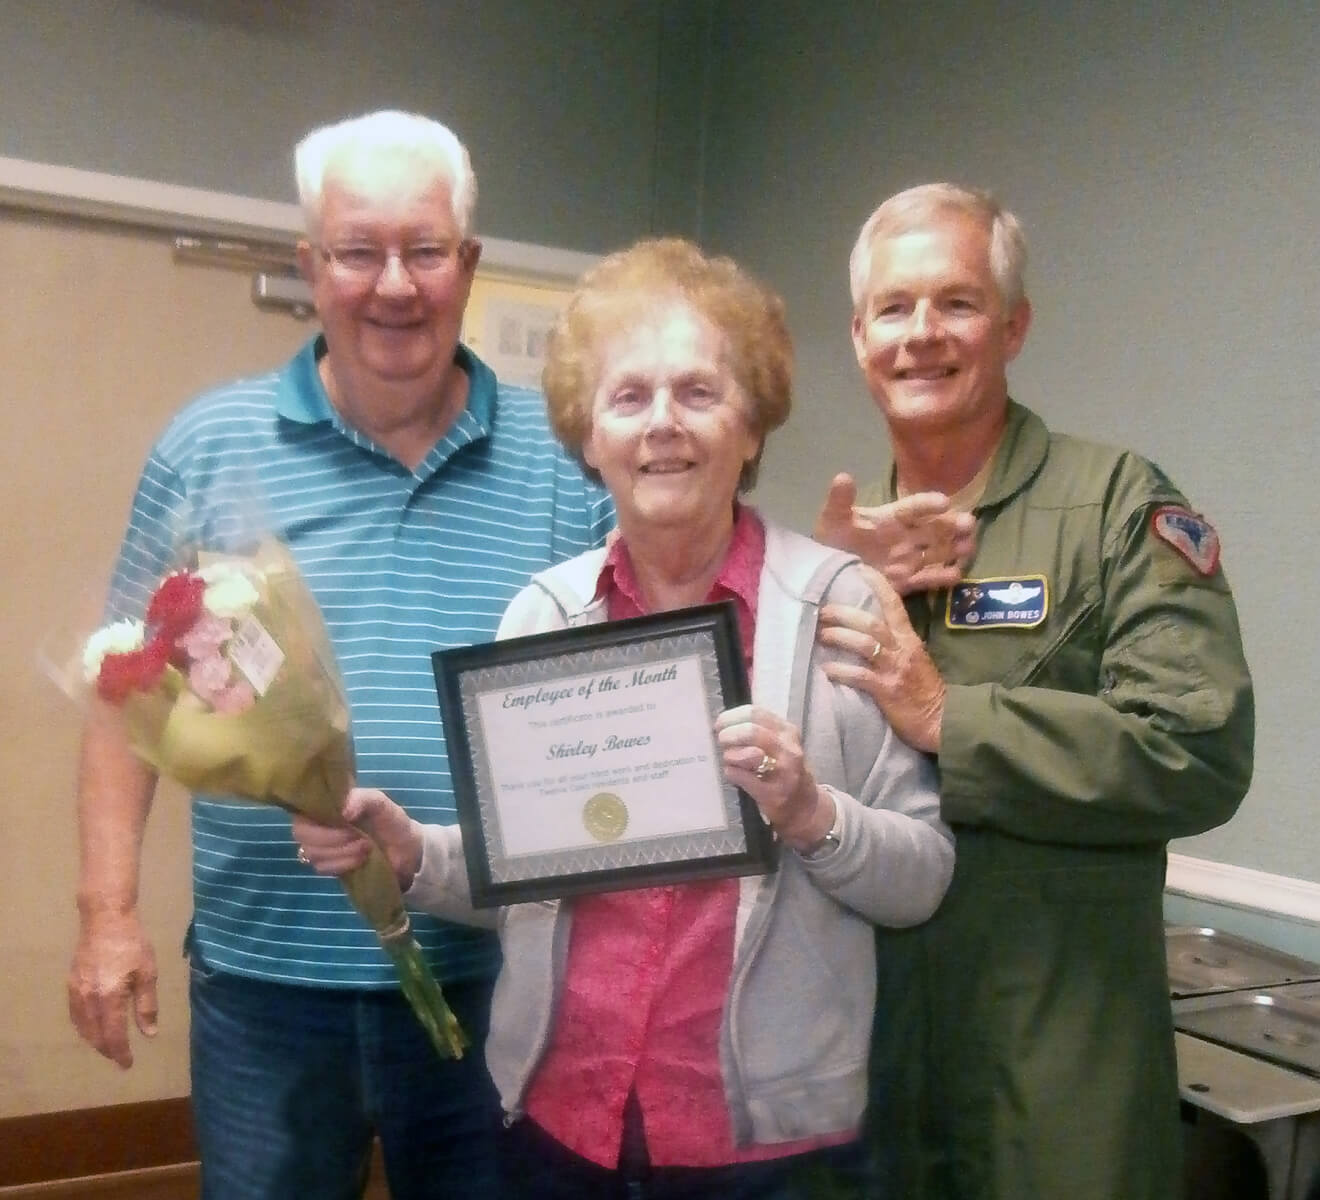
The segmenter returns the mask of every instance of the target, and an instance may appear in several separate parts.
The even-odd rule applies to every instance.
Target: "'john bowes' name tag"
[[[1032,628],[1044,622],[1048,609],[1048,587],[1046,577],[1041,574],[1014,577],[962,580],[951,588],[947,601],[945,623],[949,629]]]

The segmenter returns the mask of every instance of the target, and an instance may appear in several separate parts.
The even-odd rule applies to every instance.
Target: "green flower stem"
[[[420,947],[412,935],[409,921],[396,878],[379,847],[374,847],[366,864],[341,877],[341,882],[354,906],[367,920],[394,963],[403,993],[442,1058],[461,1058],[467,1040],[422,955]]]
[[[468,1041],[456,1017],[448,1005],[441,989],[433,977],[409,928],[405,926],[401,933],[389,938],[382,937],[380,942],[393,961],[405,996],[441,1058],[461,1058]]]

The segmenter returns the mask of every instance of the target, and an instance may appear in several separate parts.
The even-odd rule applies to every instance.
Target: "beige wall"
[[[4,1020],[0,1024],[0,1117],[182,1095],[188,1092],[185,976],[179,950],[190,910],[188,808],[174,789],[162,788],[148,832],[142,904],[158,955],[161,978],[161,1032],[152,1044],[138,1039],[136,1065],[125,1073],[78,1042],[66,1015],[64,979],[76,929],[74,789],[78,712],[37,670],[37,646],[66,627],[93,624],[144,453],[170,413],[200,387],[281,361],[311,329],[282,314],[260,314],[249,301],[247,274],[173,263],[168,238],[0,211],[0,273],[10,284],[10,302],[0,323],[0,363],[4,364],[3,426],[8,468],[0,478],[0,506],[6,514],[0,545],[6,585],[0,645],[0,771],[7,795],[0,910],[5,915],[0,952]]]

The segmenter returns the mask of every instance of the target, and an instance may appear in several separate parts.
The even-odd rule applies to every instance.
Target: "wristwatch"
[[[834,807],[834,818],[830,829],[819,839],[807,847],[798,851],[799,856],[805,860],[814,861],[828,856],[839,848],[841,840],[841,815],[837,799],[831,797]]]

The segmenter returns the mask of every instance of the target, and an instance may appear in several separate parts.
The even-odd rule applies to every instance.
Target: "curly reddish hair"
[[[694,243],[678,238],[645,239],[607,257],[584,275],[550,332],[542,380],[551,426],[560,443],[575,457],[587,475],[599,482],[601,476],[583,460],[582,448],[591,428],[593,398],[603,370],[600,346],[606,337],[675,303],[685,304],[706,319],[726,338],[733,376],[750,403],[749,420],[760,444],[754,458],[745,464],[737,486],[741,493],[754,485],[767,434],[787,421],[791,406],[793,351],[782,298],[726,257],[708,257]]]

